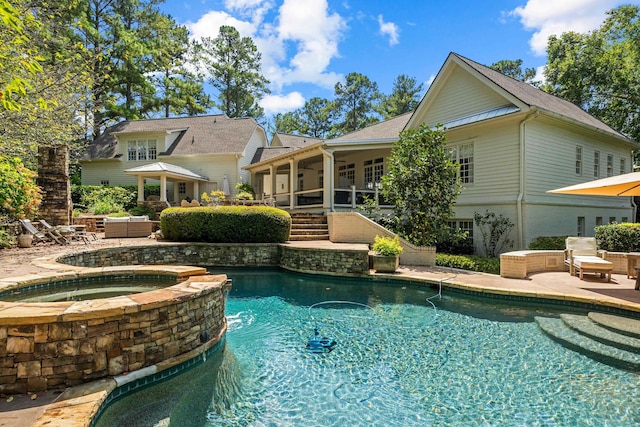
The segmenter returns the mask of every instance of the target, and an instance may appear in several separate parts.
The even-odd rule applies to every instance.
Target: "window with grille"
[[[156,140],[150,140],[139,140],[129,141],[127,144],[127,159],[130,161],[136,161],[157,160],[157,145]]]
[[[384,158],[375,158],[377,159],[368,160],[364,162],[364,184],[373,183],[379,183],[384,173]]]
[[[343,165],[338,168],[338,172],[339,184],[340,188],[346,188],[351,186],[355,184],[355,164],[346,164],[348,165]]]
[[[178,185],[178,191],[180,195],[186,194],[186,182],[179,182]]]
[[[577,175],[582,175],[582,162],[583,164],[582,155],[582,147],[580,146],[576,146],[575,170],[575,171]]]
[[[577,236],[580,237],[585,236],[585,217],[578,217],[577,220]]]
[[[599,226],[603,225],[603,217],[596,217],[596,226]]]
[[[105,180],[101,180],[101,184],[99,185],[105,186],[109,186],[109,180],[107,179],[103,179]]]
[[[614,166],[613,165],[614,161],[613,156],[614,155],[610,154],[608,155],[607,156],[607,177],[609,177],[613,176],[613,170]]]
[[[623,158],[621,158],[620,161],[620,174],[625,174],[626,172],[626,160]]]
[[[461,144],[450,147],[450,157],[453,162],[457,162],[459,165],[459,169],[458,173],[461,181],[464,184],[470,184],[474,182],[474,150],[473,143],[469,143],[467,144]]]
[[[594,151],[594,178],[599,178],[600,176],[600,152],[598,151]]]
[[[615,223],[616,221],[616,217],[609,217],[609,224]]]
[[[474,223],[473,220],[467,219],[461,219],[459,220],[454,220],[448,222],[449,227],[455,230],[460,230],[467,233],[466,240],[473,246],[473,227]]]

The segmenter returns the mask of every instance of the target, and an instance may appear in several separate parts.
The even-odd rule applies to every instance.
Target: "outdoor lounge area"
[[[104,222],[105,238],[122,238],[143,237],[147,237],[151,235],[155,228],[159,225],[159,221],[151,221],[148,216],[111,217],[105,217]]]

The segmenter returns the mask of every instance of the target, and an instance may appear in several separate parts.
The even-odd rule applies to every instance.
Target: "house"
[[[246,170],[251,172],[251,182],[271,182],[264,190],[276,189],[267,195],[277,197],[279,205],[291,210],[330,212],[355,209],[368,197],[378,201],[381,207],[387,206],[378,192],[379,179],[386,171],[386,158],[402,130],[416,128],[424,123],[430,126],[443,125],[446,130],[447,144],[455,161],[459,163],[463,188],[455,207],[455,225],[469,232],[477,250],[482,251],[482,237],[473,220],[475,213],[483,214],[487,211],[509,218],[515,225],[510,238],[515,241],[513,249],[525,249],[531,240],[539,236],[564,235],[593,236],[595,225],[633,220],[634,214],[631,198],[556,195],[545,191],[603,177],[630,172],[632,168],[632,151],[639,148],[638,144],[590,115],[573,104],[509,77],[455,53],[451,52],[415,111],[331,140],[317,141],[297,149],[266,154],[267,150],[258,153]],[[284,179],[288,180],[288,187],[276,185]]]
[[[83,185],[139,185],[139,201],[144,200],[143,183],[161,183],[160,199],[175,204],[186,198],[198,199],[202,193],[227,188],[233,189],[238,182],[249,182],[249,172],[242,168],[251,163],[257,150],[268,146],[264,129],[252,118],[230,118],[223,114],[215,115],[124,121],[109,128],[88,147],[81,159]]]

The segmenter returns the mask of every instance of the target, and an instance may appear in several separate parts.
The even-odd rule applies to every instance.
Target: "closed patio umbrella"
[[[230,189],[228,180],[226,175],[224,175],[222,186],[222,190],[225,196],[229,196],[230,194]]]
[[[557,189],[547,191],[547,193],[565,194],[586,195],[611,196],[640,196],[640,172],[633,172],[625,174],[609,177],[587,182]]]

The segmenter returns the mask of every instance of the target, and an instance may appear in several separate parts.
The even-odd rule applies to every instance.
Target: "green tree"
[[[397,232],[411,243],[422,246],[432,246],[448,240],[450,231],[448,223],[453,216],[453,206],[462,187],[457,176],[458,166],[452,162],[445,146],[445,131],[441,128],[432,129],[423,124],[418,129],[408,129],[402,132],[388,159],[388,173],[382,177],[382,192],[385,198],[394,205],[394,212]]]
[[[522,81],[538,87],[539,83],[533,81],[537,71],[533,68],[528,68],[522,69],[522,62],[521,58],[516,60],[501,60],[488,67],[514,79]]]
[[[625,5],[609,11],[608,16],[601,27],[589,33],[583,34],[572,32],[550,37],[547,49],[548,61],[545,70],[546,83],[545,90],[570,101],[581,107],[610,126],[635,139],[640,140],[640,7],[636,5]]]
[[[192,45],[188,37],[188,31],[186,27],[178,25],[172,17],[167,15],[159,15],[154,25],[150,30],[152,33],[150,38],[153,54],[151,67],[154,71],[149,78],[156,91],[156,96],[149,99],[152,103],[147,109],[160,112],[165,118],[174,115],[194,115],[204,113],[213,105],[211,98],[204,93],[202,79],[187,70],[187,64],[192,58]]]
[[[420,102],[420,96],[423,90],[423,83],[418,84],[417,80],[404,74],[400,74],[394,81],[393,89],[391,94],[387,96],[382,96],[379,104],[375,109],[386,119],[390,119],[414,110]]]
[[[23,13],[40,17],[37,25],[26,24],[22,31],[27,42],[21,45],[25,53],[37,51],[41,70],[32,76],[30,87],[19,97],[21,109],[0,110],[0,120],[2,127],[0,134],[0,154],[13,157],[20,157],[28,167],[35,170],[37,163],[38,147],[55,147],[59,146],[80,147],[83,129],[76,112],[84,110],[82,93],[92,80],[84,59],[84,46],[77,41],[74,23],[78,15],[77,4],[73,2],[61,2],[41,0],[30,6],[26,2],[20,3]],[[24,53],[15,46],[14,57],[5,64],[11,67],[10,61],[19,62]]]
[[[335,107],[333,103],[325,99],[315,97],[305,102],[304,107],[297,109],[291,112],[275,114],[274,119],[276,132],[304,135],[319,138],[323,138],[329,134],[333,126],[336,113]]]
[[[251,37],[241,37],[238,31],[233,26],[221,26],[219,34],[216,38],[203,38],[197,48],[203,74],[209,75],[208,82],[218,90],[218,102],[214,105],[231,118],[248,116],[256,118],[262,117],[264,113],[258,102],[264,95],[270,92],[267,86],[270,82],[260,73],[261,67],[260,63],[261,55]]]
[[[19,158],[0,156],[0,201],[2,201],[0,207],[0,217],[18,218],[33,217],[37,212],[38,207],[41,201],[41,193],[35,182],[36,174],[32,171],[24,166]]]
[[[380,96],[377,83],[371,81],[367,76],[354,72],[346,75],[345,82],[338,82],[335,86],[335,104],[336,110],[341,115],[342,120],[335,125],[332,133],[336,135],[348,133],[362,128],[379,121],[375,108]]]

